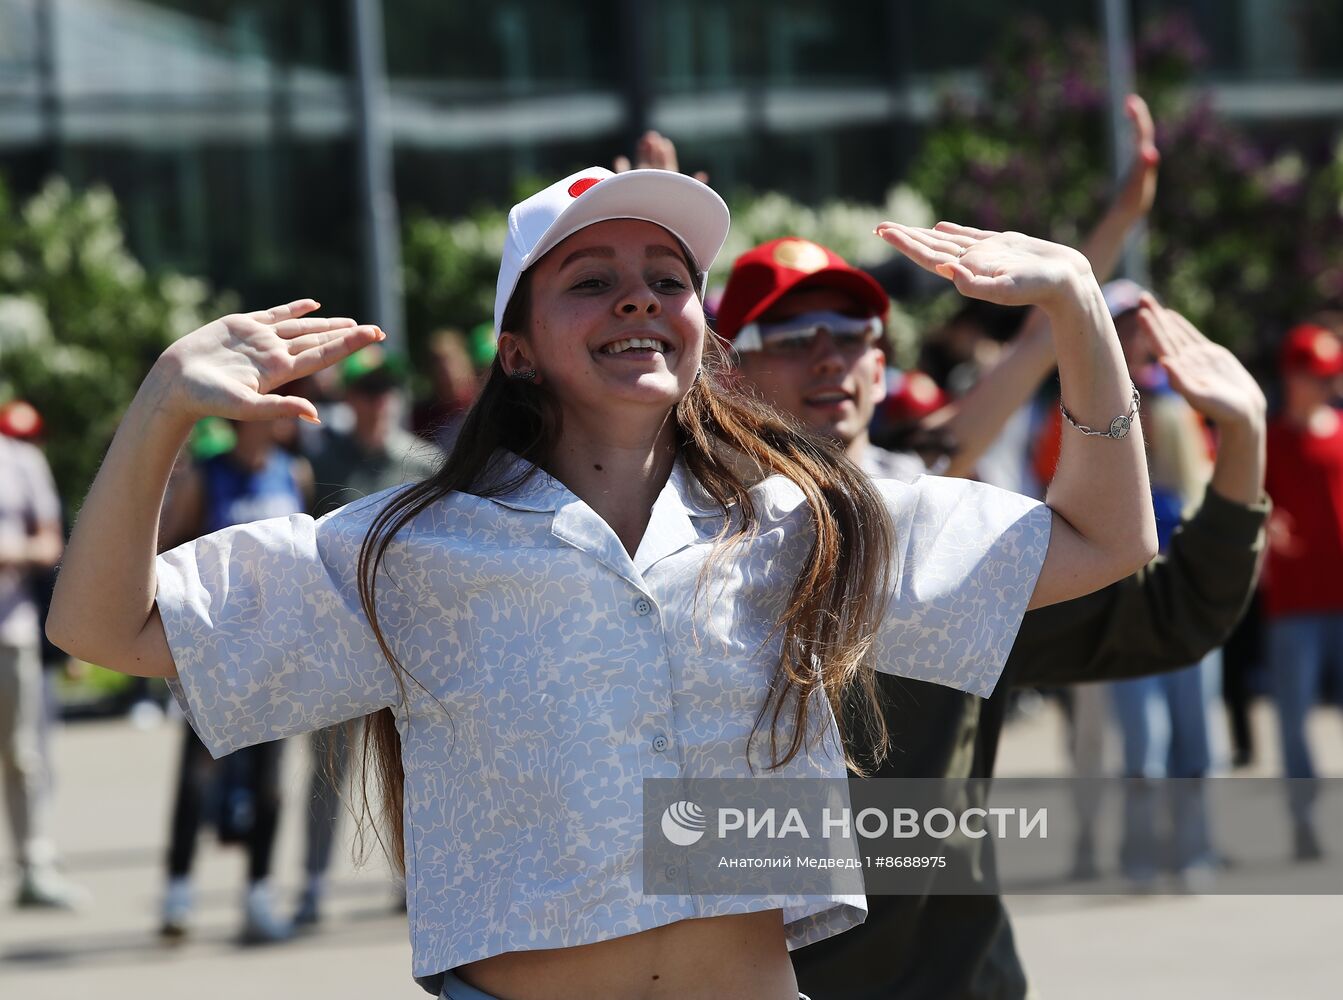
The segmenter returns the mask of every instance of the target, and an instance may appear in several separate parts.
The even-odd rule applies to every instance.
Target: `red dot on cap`
[[[568,192],[571,197],[577,198],[602,179],[597,177],[586,177],[576,181],[568,187]]]

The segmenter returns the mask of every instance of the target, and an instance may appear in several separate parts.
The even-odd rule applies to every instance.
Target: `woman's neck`
[[[549,472],[589,506],[611,526],[631,557],[636,552],[648,523],[653,505],[668,479],[676,458],[676,441],[674,421],[669,413],[663,424],[650,432],[625,434],[593,433],[592,429],[566,422],[564,433],[546,464]]]

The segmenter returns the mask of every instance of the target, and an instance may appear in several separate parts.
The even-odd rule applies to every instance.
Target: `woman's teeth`
[[[651,338],[630,338],[608,344],[601,349],[601,353],[610,354],[617,354],[636,349],[648,349],[666,353],[667,345],[662,341]]]

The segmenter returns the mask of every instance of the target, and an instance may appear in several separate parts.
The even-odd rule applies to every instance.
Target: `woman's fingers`
[[[1150,342],[1159,358],[1164,358],[1175,353],[1174,347],[1166,320],[1158,311],[1160,307],[1154,307],[1144,302],[1138,313],[1139,324]]]
[[[319,302],[309,298],[303,298],[278,306],[248,314],[251,319],[270,325],[309,314],[321,306]]]
[[[1197,339],[1191,339],[1175,322],[1176,313],[1160,305],[1150,293],[1144,293],[1140,299],[1139,320],[1141,326],[1157,348],[1160,355],[1171,355],[1178,354],[1197,343]]]
[[[284,320],[273,325],[272,329],[280,338],[288,340],[301,336],[354,327],[358,325],[354,319],[346,317],[310,317],[308,318]]]
[[[977,239],[985,239],[998,234],[992,231],[988,231],[946,221],[940,221],[933,228],[940,233],[972,238]]]
[[[934,230],[912,227],[908,227],[911,234],[926,245],[933,249],[958,258],[978,243],[975,238],[944,233]]]
[[[349,336],[357,328],[352,324],[351,326],[327,330],[320,330],[294,337],[288,340],[287,347],[291,356],[297,356],[313,348],[320,347]]]
[[[299,418],[315,424],[321,423],[315,407],[310,400],[302,397],[271,394],[258,395],[248,401],[246,414],[241,418],[254,420]]]
[[[924,235],[929,231],[922,231],[894,223],[884,222],[877,227],[877,234],[916,263],[928,270],[936,272],[939,267],[956,261],[959,257],[959,246]]]
[[[1212,346],[1213,343],[1186,318],[1181,314],[1173,310],[1167,310],[1173,324],[1181,335],[1191,344],[1207,345]]]
[[[957,289],[962,295],[1000,304],[1011,305],[1019,304],[1019,293],[1016,282],[1012,276],[1007,274],[991,275],[976,274],[960,263],[956,261],[945,268],[945,276],[951,279]]]
[[[290,379],[306,376],[336,363],[363,347],[385,339],[385,335],[377,326],[366,325],[340,330],[308,335],[314,339],[305,347],[293,355],[293,364]]]

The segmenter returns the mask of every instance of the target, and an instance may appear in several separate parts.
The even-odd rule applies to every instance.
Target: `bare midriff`
[[[454,973],[467,983],[504,1000],[551,1000],[608,997],[624,1000],[686,1000],[797,1000],[797,985],[787,948],[781,910],[687,920],[614,939],[576,947],[507,953],[459,967]]]

